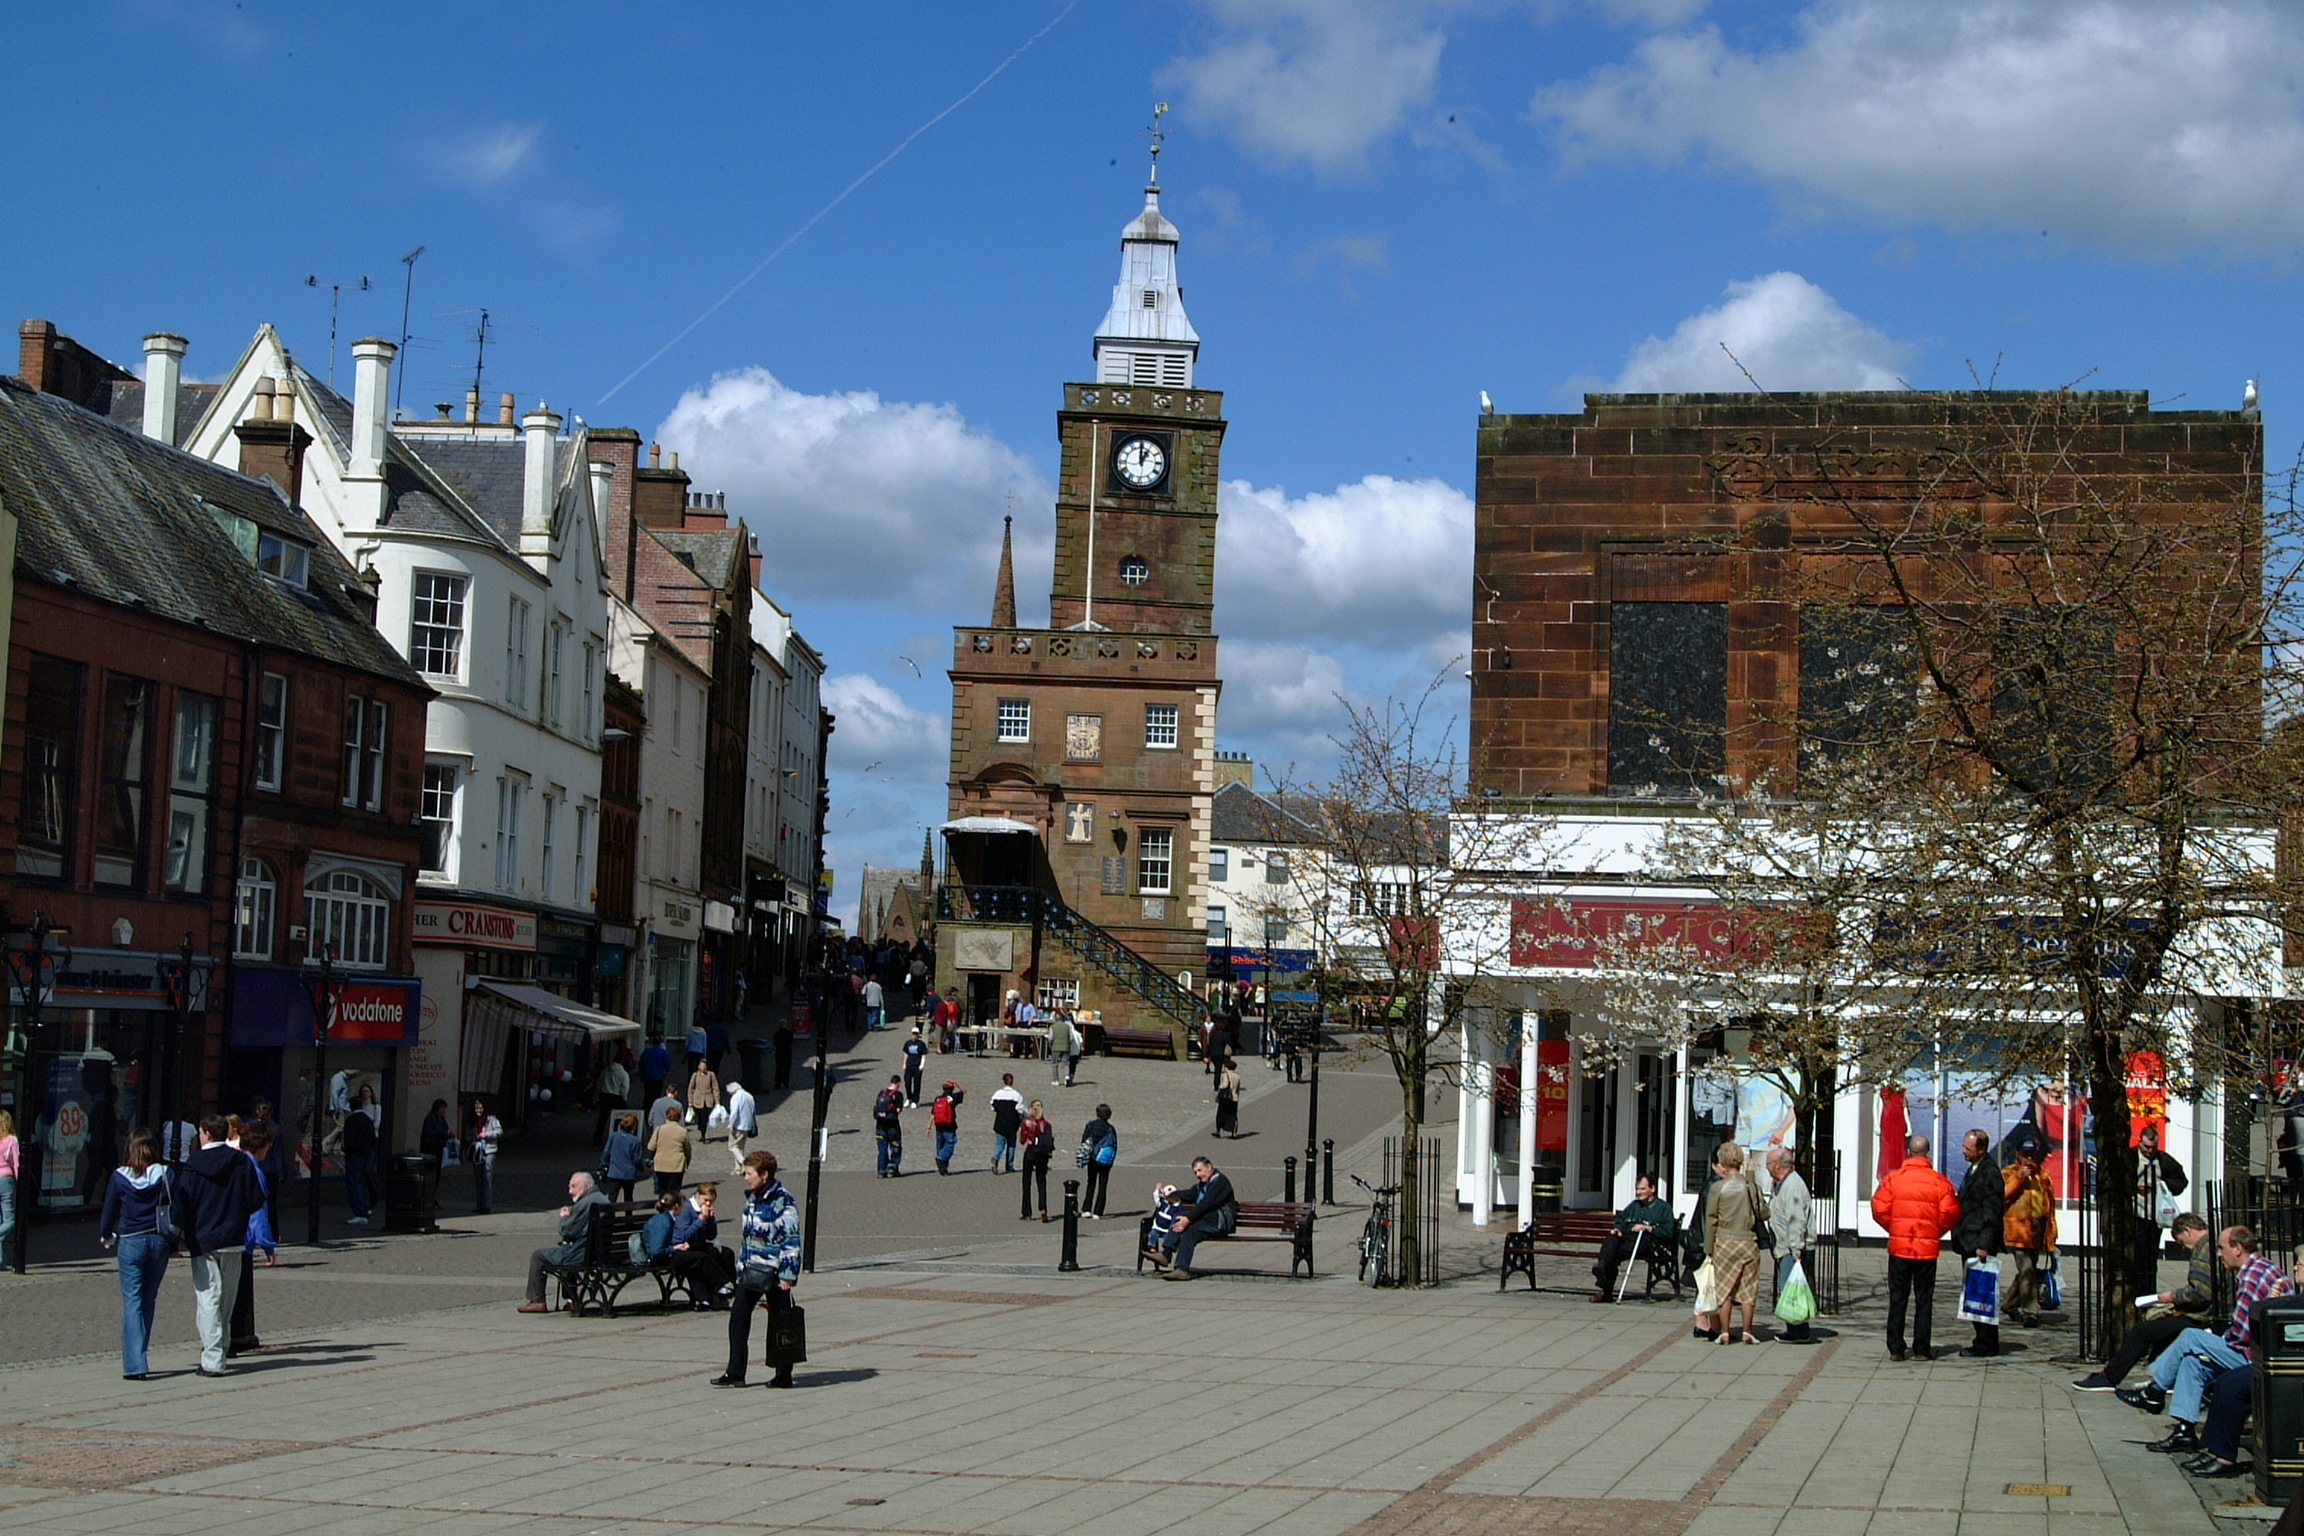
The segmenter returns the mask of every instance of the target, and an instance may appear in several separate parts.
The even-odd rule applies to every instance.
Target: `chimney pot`
[[[443,400],[435,402],[437,419],[441,421],[452,421],[452,402]]]
[[[507,391],[500,394],[498,423],[507,426],[513,425],[515,420],[515,398],[512,392]]]
[[[254,387],[247,419],[253,421],[268,421],[274,419],[274,398],[277,386],[271,375],[259,376]]]
[[[652,469],[661,467],[661,448],[657,442],[651,441],[649,448],[649,465]]]
[[[669,455],[669,468],[676,473],[679,469],[679,455],[677,449]]]
[[[173,447],[179,410],[182,360],[188,345],[185,339],[172,333],[156,332],[144,337],[146,368],[143,432],[147,435]]]

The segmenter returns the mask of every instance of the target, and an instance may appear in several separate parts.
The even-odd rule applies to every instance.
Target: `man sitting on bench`
[[[1616,1281],[1619,1267],[1637,1251],[1643,1257],[1675,1254],[1677,1243],[1677,1224],[1669,1203],[1660,1197],[1654,1177],[1644,1173],[1636,1179],[1635,1200],[1616,1213],[1613,1230],[1603,1239],[1593,1271],[1599,1286],[1591,1299],[1596,1303],[1616,1302]]]
[[[581,1264],[586,1260],[591,1211],[608,1203],[605,1195],[598,1190],[593,1173],[579,1171],[570,1176],[568,1187],[570,1203],[559,1210],[559,1244],[532,1251],[528,1270],[526,1302],[517,1309],[520,1313],[543,1313],[553,1310],[546,1301],[546,1266]]]
[[[1237,1226],[1237,1203],[1230,1180],[1205,1156],[1193,1160],[1192,1169],[1199,1182],[1196,1188],[1182,1196],[1186,1205],[1171,1226],[1176,1238],[1173,1262],[1163,1278],[1188,1281],[1194,1278],[1191,1266],[1197,1243],[1206,1236],[1227,1237]]]

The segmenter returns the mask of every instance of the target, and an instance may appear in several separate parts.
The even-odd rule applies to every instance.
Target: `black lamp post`
[[[185,1036],[191,1020],[204,1011],[214,962],[196,957],[193,935],[186,931],[177,957],[160,959],[155,967],[169,1004],[173,1027],[167,1055],[164,1154],[168,1151],[166,1143],[177,1134],[176,1128],[185,1122],[184,1065]],[[178,1145],[171,1161],[182,1158],[186,1149]]]
[[[803,1239],[802,1269],[813,1274],[815,1266],[817,1225],[822,1173],[826,1150],[830,1084],[828,1069],[828,1021],[820,1017],[814,1021],[817,1056],[814,1075],[812,1120]]]
[[[39,1029],[42,1010],[52,993],[56,967],[70,965],[73,951],[63,942],[70,929],[50,924],[45,911],[36,911],[31,925],[9,930],[9,940],[0,950],[0,962],[6,965],[9,989],[23,1016],[22,1034],[12,1021],[5,1031],[6,1050],[0,1053],[0,1071],[12,1076],[20,1071]],[[28,1230],[20,1181],[19,1205],[12,1259],[13,1271],[20,1276],[27,1271]]]
[[[329,1094],[326,1060],[327,1043],[345,980],[333,967],[333,945],[322,943],[317,964],[308,963],[300,970],[311,1000],[316,1053],[309,1143],[311,1163],[307,1221],[307,1245],[317,1246],[320,1239],[320,1193],[324,1160],[322,1146]]]

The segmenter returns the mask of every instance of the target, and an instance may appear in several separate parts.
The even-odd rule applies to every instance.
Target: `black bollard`
[[[1297,1180],[1297,1158],[1290,1154],[1284,1160],[1284,1201],[1291,1204],[1296,1202]]]
[[[1335,1205],[1334,1186],[1334,1145],[1332,1139],[1322,1139],[1322,1204]]]
[[[1079,1200],[1080,1180],[1067,1178],[1063,1181],[1064,1199],[1061,1254],[1057,1268],[1061,1272],[1077,1272],[1080,1267],[1077,1256],[1079,1217]]]

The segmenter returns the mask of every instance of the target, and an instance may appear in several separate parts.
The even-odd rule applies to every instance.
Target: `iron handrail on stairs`
[[[938,916],[940,920],[1033,924],[1189,1031],[1206,1009],[1196,994],[1107,931],[1067,905],[1056,894],[1039,887],[1016,885],[945,885],[938,888]]]

